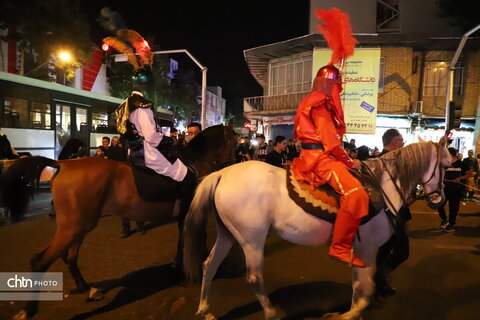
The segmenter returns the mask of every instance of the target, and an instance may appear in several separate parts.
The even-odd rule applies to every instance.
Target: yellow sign
[[[345,67],[342,74],[343,90],[341,96],[347,129],[347,133],[375,134],[378,99],[377,100],[380,60],[380,48],[369,49],[357,48],[353,56],[346,60]],[[312,80],[316,75],[317,70],[330,62],[332,50],[327,49],[315,49],[313,55],[313,75]]]

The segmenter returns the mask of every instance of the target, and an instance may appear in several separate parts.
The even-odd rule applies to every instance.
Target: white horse
[[[185,223],[185,245],[184,258],[186,275],[193,279],[200,274],[201,252],[204,245],[207,216],[210,211],[217,216],[217,237],[213,248],[203,265],[203,277],[199,307],[197,314],[209,319],[216,319],[209,310],[208,296],[212,280],[220,264],[226,256],[235,240],[239,243],[245,254],[247,270],[246,279],[263,307],[266,319],[275,319],[275,312],[265,291],[263,276],[264,246],[268,231],[272,229],[282,238],[294,243],[304,245],[328,245],[333,231],[333,224],[317,218],[305,212],[289,197],[286,185],[286,170],[275,167],[259,161],[248,161],[225,168],[206,177],[198,187]],[[433,207],[443,201],[443,169],[451,164],[453,160],[446,148],[445,136],[439,143],[427,142],[416,143],[386,154],[381,158],[369,159],[365,163],[371,170],[390,201],[386,203],[392,212],[397,212],[403,204],[404,199],[420,184],[427,195],[427,202]],[[375,260],[375,250],[391,237],[393,230],[384,210],[359,228],[361,242],[356,236],[354,247],[355,254],[368,265],[364,268],[353,267],[352,287],[353,291],[351,310],[341,315],[328,315],[336,319],[359,319],[363,310],[367,307],[374,290],[372,277]]]

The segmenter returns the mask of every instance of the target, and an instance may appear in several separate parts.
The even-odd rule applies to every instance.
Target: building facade
[[[370,147],[382,147],[381,136],[387,128],[398,128],[406,137],[408,142],[412,142],[419,133],[426,139],[438,140],[444,133],[447,77],[448,68],[462,36],[457,29],[447,26],[445,21],[436,16],[434,0],[425,1],[420,8],[412,5],[413,1],[361,1],[362,9],[357,8],[360,1],[337,0],[339,1],[311,1],[310,20],[310,28],[311,34],[281,42],[245,50],[244,55],[251,74],[263,88],[264,96],[244,98],[244,113],[247,118],[263,123],[264,133],[271,138],[278,134],[292,136],[294,115],[299,102],[310,90],[313,78],[316,73],[314,51],[327,48],[326,42],[321,35],[316,32],[316,26],[319,22],[314,15],[315,9],[328,9],[335,6],[349,13],[356,38],[359,42],[357,49],[373,48],[380,49],[376,130],[375,135],[362,135],[350,134],[348,138],[356,138],[358,145],[366,144]],[[454,131],[455,146],[462,151],[477,144],[478,132],[473,133],[479,107],[480,77],[480,41],[474,38],[468,40],[457,64],[454,74],[454,99],[457,105],[462,105],[462,129]],[[428,12],[423,21],[415,24],[422,12]]]
[[[226,100],[222,96],[222,88],[219,86],[208,86],[206,92],[206,124],[205,122],[206,127],[221,124],[225,122],[225,114]]]

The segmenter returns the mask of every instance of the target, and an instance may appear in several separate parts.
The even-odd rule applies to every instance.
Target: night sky
[[[156,43],[161,46],[161,50],[180,49],[187,49],[204,65],[208,68],[208,85],[220,85],[223,89],[223,95],[227,100],[227,110],[242,110],[243,97],[262,95],[262,88],[249,73],[243,54],[243,50],[308,34],[309,0],[281,1],[259,0],[227,1],[131,1],[126,3],[122,1],[81,1],[81,8],[91,22],[92,30],[92,40],[100,46],[102,37],[109,35],[95,20],[99,15],[100,9],[106,6],[122,15],[127,27],[137,31],[146,38],[154,36]],[[197,67],[178,55],[170,56],[182,63],[184,68],[193,68],[201,82],[201,73]]]

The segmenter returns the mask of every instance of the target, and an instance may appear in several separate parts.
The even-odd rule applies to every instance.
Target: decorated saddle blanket
[[[153,170],[147,167],[137,167],[131,166],[138,194],[145,201],[173,201],[177,198],[179,187],[179,183],[169,177],[164,176],[157,173]]]
[[[287,187],[290,198],[306,212],[318,218],[329,222],[334,223],[336,218],[336,213],[340,204],[340,195],[328,184],[321,185],[312,191],[310,186],[305,183],[297,181],[291,171],[287,169]],[[367,222],[381,211],[385,206],[383,197],[381,191],[378,189],[377,184],[370,175],[363,171],[354,175],[363,185],[370,199],[369,214],[361,219],[361,225]]]

